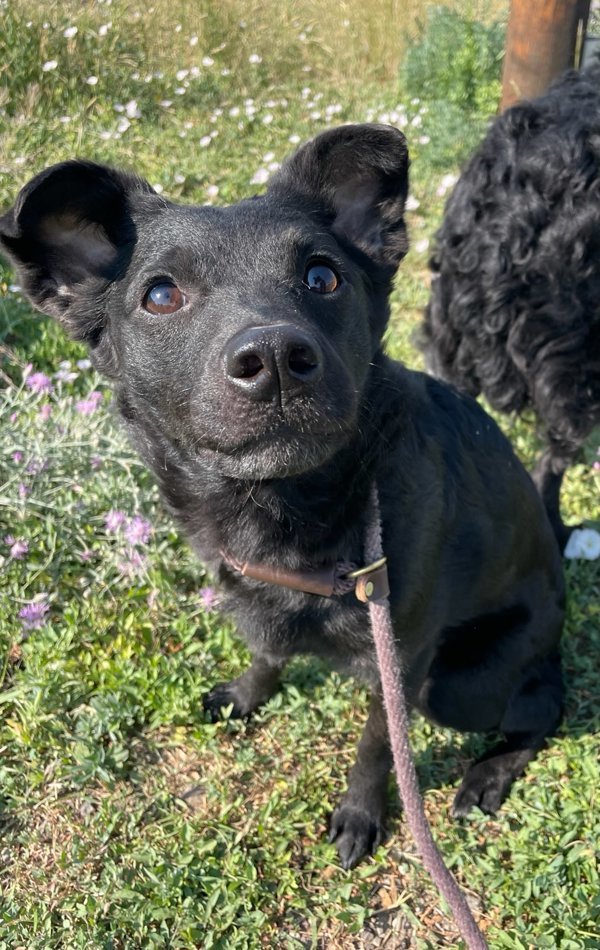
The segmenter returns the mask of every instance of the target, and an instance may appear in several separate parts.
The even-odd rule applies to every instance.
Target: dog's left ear
[[[408,187],[408,151],[405,137],[400,131],[390,126],[364,124],[342,126],[323,133],[302,147],[286,161],[278,174],[273,179],[268,191],[292,197],[299,195],[324,208],[332,215],[332,229],[339,238],[357,248],[375,263],[387,267],[396,268],[408,249],[408,242],[403,216]]]

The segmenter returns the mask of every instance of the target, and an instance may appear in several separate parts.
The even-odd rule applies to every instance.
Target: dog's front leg
[[[383,838],[389,772],[392,764],[385,713],[381,695],[378,690],[371,698],[368,719],[358,747],[356,762],[349,775],[347,792],[331,817],[329,840],[335,843],[344,869],[353,868],[365,854],[372,853]]]
[[[259,654],[253,656],[252,664],[241,676],[229,682],[217,684],[203,699],[203,707],[214,721],[219,719],[223,708],[232,706],[231,718],[245,718],[262,705],[276,692],[279,682],[280,673],[286,664],[286,660],[279,660]]]

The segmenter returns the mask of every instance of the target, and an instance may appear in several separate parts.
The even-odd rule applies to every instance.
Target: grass
[[[127,445],[112,414],[109,390],[81,360],[86,356],[49,321],[32,315],[5,268],[0,274],[0,570],[0,948],[300,948],[457,947],[454,933],[420,865],[390,789],[390,837],[374,858],[345,873],[324,838],[328,814],[342,789],[366,713],[366,693],[309,658],[296,660],[286,673],[283,689],[250,723],[205,723],[200,696],[215,682],[241,672],[247,653],[213,606],[210,583],[162,511],[153,484]],[[0,40],[0,207],[13,201],[17,185],[48,163],[78,154],[134,168],[176,200],[228,202],[253,192],[293,145],[334,122],[378,118],[404,126],[414,157],[409,225],[413,243],[396,286],[388,348],[413,366],[420,363],[410,339],[427,296],[427,245],[441,216],[447,183],[483,125],[481,109],[443,102],[437,85],[427,100],[412,93],[397,71],[407,49],[419,51],[418,3],[346,4],[318,10],[311,4],[178,4],[157,0],[144,17],[122,2],[89,4],[22,2],[1,4],[6,27]],[[568,689],[567,715],[560,733],[517,784],[499,816],[452,824],[448,812],[455,784],[483,740],[453,734],[416,719],[412,735],[426,808],[446,860],[463,884],[492,947],[577,949],[599,947],[597,843],[600,838],[597,663],[600,640],[598,563],[568,563],[569,611],[564,650]],[[585,461],[568,474],[564,507],[572,520],[597,512],[596,444],[590,443]],[[538,444],[532,420],[501,420],[528,463]],[[51,377],[52,392],[38,392],[29,382],[36,371]],[[18,613],[32,602],[40,621],[27,627]],[[479,69],[476,57],[464,55],[465,69]]]

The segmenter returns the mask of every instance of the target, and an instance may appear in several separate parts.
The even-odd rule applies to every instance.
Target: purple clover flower
[[[23,460],[23,454],[21,451],[17,450],[17,451],[13,452],[12,457],[13,462],[16,464],[20,464]]]
[[[103,398],[103,394],[98,391],[92,391],[87,397],[86,399],[78,401],[75,405],[75,408],[78,413],[82,415],[91,415],[96,411]]]
[[[27,376],[26,381],[26,385],[30,390],[36,394],[50,394],[53,390],[53,386],[49,377],[45,374],[41,372],[37,372]]]
[[[29,494],[30,490],[27,485],[21,482],[18,487],[18,494],[20,499],[25,500]]]
[[[41,628],[46,621],[46,615],[49,610],[49,604],[47,598],[47,594],[43,594],[37,599],[27,604],[20,610],[18,615],[21,620],[23,629],[26,630],[32,630]]]
[[[10,546],[9,555],[15,560],[20,560],[28,553],[29,545],[25,539],[19,538],[15,538],[9,535],[4,538],[6,544]]]
[[[203,587],[199,593],[199,599],[204,610],[209,613],[215,610],[218,605],[219,600],[217,592],[211,587]]]
[[[37,419],[43,422],[47,421],[52,413],[52,404],[48,403],[43,404],[37,414]]]
[[[126,514],[120,510],[112,509],[107,514],[104,521],[105,529],[109,534],[118,534],[120,530],[126,521]]]
[[[90,457],[90,463],[92,470],[96,470],[102,466],[103,460],[101,456],[95,455]]]
[[[143,545],[147,544],[152,533],[152,525],[145,519],[137,515],[131,518],[124,531],[125,537],[129,544],[133,546],[138,545]]]

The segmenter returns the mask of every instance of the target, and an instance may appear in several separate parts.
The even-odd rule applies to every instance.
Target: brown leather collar
[[[389,585],[386,558],[384,557],[362,568],[356,568],[352,563],[339,561],[316,570],[307,570],[289,571],[282,568],[253,562],[240,562],[224,551],[220,551],[221,556],[227,566],[242,575],[255,580],[325,597],[340,596],[353,590],[356,597],[363,603],[380,601],[389,595]]]

